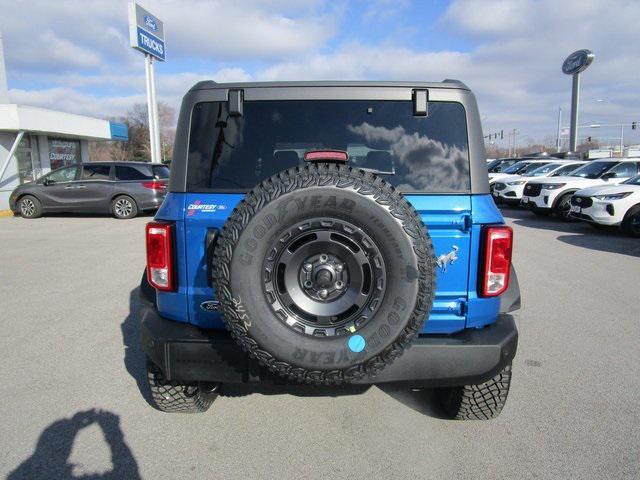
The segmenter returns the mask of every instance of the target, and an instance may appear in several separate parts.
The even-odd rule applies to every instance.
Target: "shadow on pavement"
[[[549,230],[565,234],[557,237],[558,241],[571,245],[592,250],[631,256],[640,257],[640,240],[625,235],[620,229],[612,228],[597,229],[585,222],[579,222],[567,223],[553,217],[539,217],[528,211],[519,209],[502,207],[503,215],[517,225],[530,228]]]
[[[300,397],[338,397],[364,394],[373,386],[361,385],[321,386],[293,383],[289,383],[283,379],[263,370],[266,382],[241,384],[223,384],[220,390],[221,397],[242,397],[255,394],[262,395],[292,395]],[[121,325],[124,348],[124,362],[126,370],[135,380],[142,395],[149,405],[153,406],[151,394],[147,384],[145,356],[140,347],[140,336],[138,311],[141,305],[140,292],[140,286],[131,291],[129,300],[130,312]],[[388,385],[377,385],[383,392],[412,409],[423,414],[438,418],[443,418],[437,406],[437,402],[432,391],[427,390],[413,391],[407,388],[402,389]]]
[[[73,417],[60,419],[48,426],[39,437],[34,453],[12,472],[7,476],[8,480],[29,479],[79,479],[88,480],[111,479],[140,479],[137,463],[130,449],[126,443],[119,422],[119,417],[113,413],[106,411],[92,409],[76,413]],[[74,465],[68,462],[72,451],[74,440],[80,431],[95,423],[101,428],[111,452],[112,470],[104,473],[76,476],[73,472]]]
[[[129,305],[129,313],[122,323],[121,328],[124,350],[124,364],[127,371],[136,382],[142,396],[149,405],[153,407],[151,393],[148,387],[147,380],[146,359],[141,347],[139,320],[138,312],[142,301],[140,298],[140,287],[137,287],[130,292]]]
[[[400,389],[395,387],[391,387],[383,385],[377,385],[381,390],[388,395],[404,405],[421,414],[438,419],[445,419],[449,420],[450,418],[446,416],[439,403],[436,397],[434,389],[427,389],[413,390],[408,388]]]

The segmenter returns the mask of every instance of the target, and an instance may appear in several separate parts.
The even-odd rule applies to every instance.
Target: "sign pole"
[[[145,63],[146,83],[147,97],[148,119],[151,161],[156,163],[157,159],[156,144],[155,139],[156,135],[155,126],[155,103],[152,94],[153,89],[152,86],[153,70],[152,59],[149,54],[145,54]]]
[[[155,83],[155,71],[153,63],[153,59],[150,55],[146,55],[149,60],[149,75],[150,97],[150,110],[152,113],[152,118],[150,118],[150,127],[152,126],[150,133],[153,136],[149,138],[153,145],[152,152],[155,152],[155,156],[152,156],[152,162],[157,163],[161,162],[160,132],[158,110]]]
[[[575,152],[577,146],[578,128],[577,124],[578,120],[580,79],[580,73],[586,69],[593,61],[595,57],[592,51],[585,49],[574,52],[568,56],[563,63],[562,68],[563,73],[572,76],[572,94],[569,145],[569,151]]]
[[[577,127],[578,121],[580,79],[580,73],[576,73],[573,75],[572,88],[571,115],[570,120],[570,143],[569,150],[575,153],[577,146],[578,131]]]
[[[165,61],[166,52],[165,46],[164,23],[133,0],[128,6],[130,42],[131,47],[145,54],[145,68],[146,80],[151,161],[155,163],[160,163],[162,159],[162,153],[160,141],[160,131],[155,79],[154,60]]]

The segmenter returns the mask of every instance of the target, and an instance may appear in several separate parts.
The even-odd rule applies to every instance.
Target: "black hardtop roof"
[[[397,81],[292,81],[270,82],[248,82],[226,83],[218,83],[212,80],[208,80],[199,82],[192,87],[189,91],[213,89],[232,89],[255,88],[262,88],[313,87],[401,87],[453,89],[470,90],[463,82],[453,79],[446,79],[441,82]]]

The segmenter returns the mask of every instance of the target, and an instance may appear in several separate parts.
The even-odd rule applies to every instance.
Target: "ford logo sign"
[[[583,71],[591,64],[595,57],[594,53],[591,51],[586,49],[582,49],[575,52],[568,56],[564,62],[562,66],[562,70],[564,74],[570,75],[574,75]]]
[[[156,20],[152,17],[148,15],[144,15],[144,22],[146,26],[150,29],[154,31],[158,31],[158,26]]]

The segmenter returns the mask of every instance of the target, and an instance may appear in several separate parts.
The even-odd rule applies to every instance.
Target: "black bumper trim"
[[[418,337],[412,346],[374,378],[365,378],[356,383],[362,384],[395,383],[418,387],[440,387],[483,383],[498,373],[512,360],[516,353],[518,334],[513,316],[501,313],[496,323],[481,329],[469,329],[453,335],[431,335]],[[246,355],[226,331],[217,330],[213,331],[203,330],[191,325],[165,319],[160,316],[152,303],[144,301],[141,307],[141,333],[142,349],[163,371],[168,379],[183,383],[200,381],[205,382],[247,383],[258,382],[289,383],[284,379],[272,374]]]

